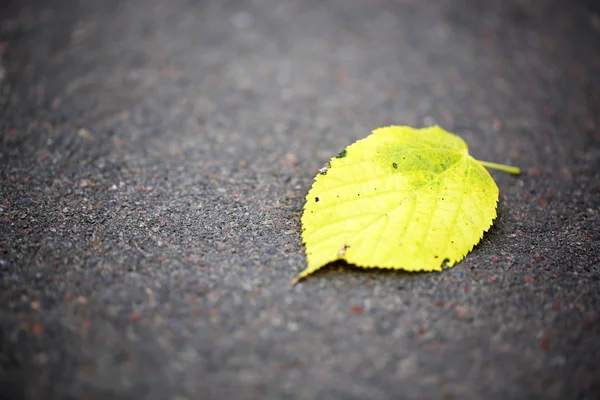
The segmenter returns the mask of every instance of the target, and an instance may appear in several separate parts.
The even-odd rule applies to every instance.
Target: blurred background
[[[297,398],[462,398],[595,398],[600,390],[599,265],[600,243],[600,7],[596,1],[376,0],[172,0],[0,0],[0,398],[146,398],[150,399]],[[335,265],[291,290],[288,283],[305,265],[299,223],[305,196],[319,168],[345,146],[387,124],[438,125],[465,138],[476,158],[519,166],[524,172],[519,178],[493,173],[501,192],[497,223],[465,261],[440,275],[363,272]]]

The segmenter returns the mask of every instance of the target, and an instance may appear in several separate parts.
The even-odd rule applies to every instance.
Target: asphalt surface
[[[359,0],[303,1],[28,0],[3,2],[0,16],[0,398],[43,399],[600,399],[600,8],[593,1]],[[360,270],[335,264],[291,289],[290,280],[305,267],[299,222],[306,194],[319,168],[348,144],[387,124],[426,126],[436,123],[464,137],[476,158],[521,166],[519,178],[492,171],[500,189],[499,215],[493,228],[465,260],[443,273],[415,274]]]

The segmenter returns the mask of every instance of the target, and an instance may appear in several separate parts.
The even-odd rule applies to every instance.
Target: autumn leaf
[[[321,169],[307,197],[302,218],[303,240],[306,247],[307,267],[292,281],[295,283],[332,261],[342,260],[360,267],[398,269],[409,271],[441,271],[443,266],[450,267],[461,260],[478,243],[495,219],[499,189],[485,167],[497,169],[514,174],[520,173],[518,168],[476,160],[468,154],[468,147],[460,137],[445,131],[438,126],[420,129],[403,126],[391,126],[374,130],[371,135],[350,145]]]

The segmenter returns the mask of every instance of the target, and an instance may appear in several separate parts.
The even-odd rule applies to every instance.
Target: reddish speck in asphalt
[[[43,333],[44,331],[44,325],[40,323],[33,323],[31,327],[31,332],[36,335],[39,335]]]
[[[364,308],[362,306],[358,305],[353,305],[350,310],[352,314],[362,314],[364,312]]]
[[[141,314],[138,312],[133,312],[130,317],[131,322],[136,323],[138,323],[139,322],[141,318]]]
[[[597,319],[598,313],[591,312],[586,315],[586,319],[584,323],[584,329],[590,331],[594,329],[596,320]]]
[[[535,169],[530,169],[529,172],[530,175],[537,178],[542,176],[542,171],[539,169],[537,169],[533,168]]]
[[[335,80],[337,84],[343,87],[347,87],[351,85],[351,80],[347,70],[343,68],[337,68],[333,71],[333,75]]]

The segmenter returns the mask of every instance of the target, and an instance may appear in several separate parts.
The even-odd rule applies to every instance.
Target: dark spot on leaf
[[[358,196],[360,196],[359,192],[357,195]]]
[[[346,157],[347,153],[347,150],[345,149],[341,151],[335,158],[342,158]]]
[[[319,198],[317,197],[315,197],[315,202],[319,202]]]
[[[438,257],[438,255],[434,255],[434,258],[437,259]]]
[[[393,168],[395,169],[399,168],[398,167],[397,163],[392,163]]]
[[[319,174],[322,175],[326,175],[327,173],[327,171],[326,170],[323,170],[319,171]]]

